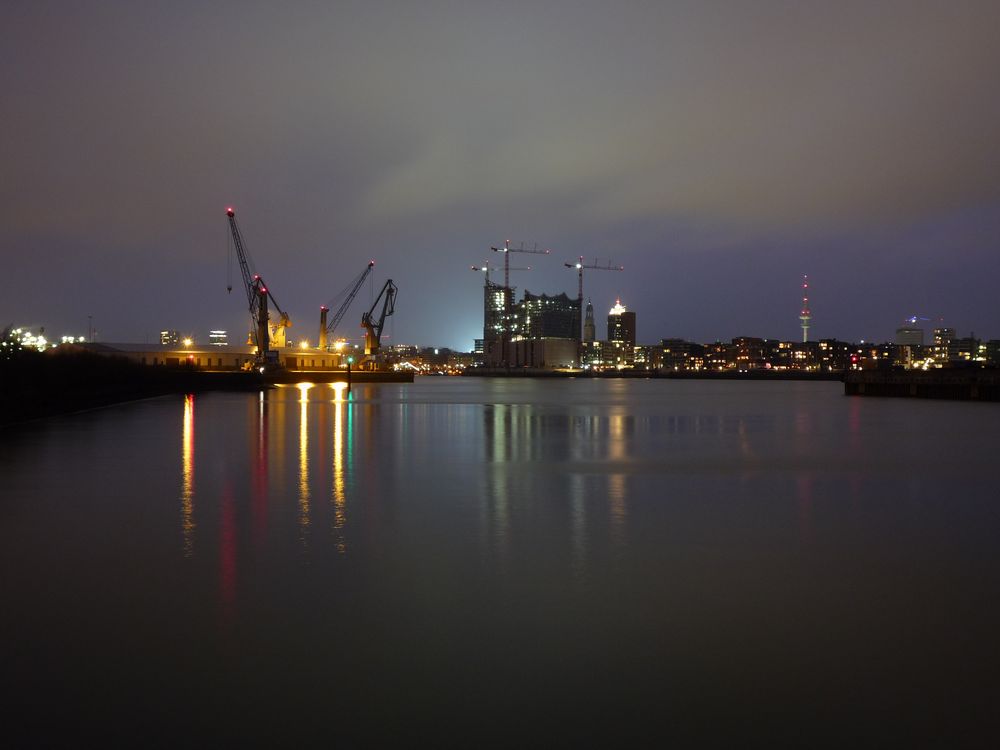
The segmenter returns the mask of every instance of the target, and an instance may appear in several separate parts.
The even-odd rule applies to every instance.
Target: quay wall
[[[845,394],[853,396],[879,396],[984,401],[1000,401],[1000,370],[978,370],[894,371],[862,371],[849,373],[844,377]]]

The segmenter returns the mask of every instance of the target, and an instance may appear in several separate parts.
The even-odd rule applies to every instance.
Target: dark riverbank
[[[737,371],[688,371],[684,372],[651,370],[563,371],[529,368],[471,368],[464,371],[463,375],[480,377],[581,378],[612,379],[618,378],[641,379],[712,380],[753,380],[776,381],[841,381],[844,373],[765,370]]]
[[[210,390],[256,390],[266,384],[258,373],[232,372],[205,372],[185,367],[172,368],[143,366],[121,358],[83,352],[64,353],[23,351],[15,357],[0,362],[0,423],[10,423],[99,407],[114,403],[180,392],[196,392]]]
[[[942,369],[929,371],[861,371],[849,373],[845,378],[845,394],[850,395],[987,401],[1000,401],[1000,369]]]
[[[145,366],[124,358],[79,351],[56,352],[21,351],[14,357],[0,362],[0,424],[16,422],[105,406],[110,404],[175,393],[193,393],[217,390],[254,391],[280,384],[345,382],[364,383],[389,382],[413,382],[413,373],[357,371],[298,371],[280,370],[263,374],[253,371],[207,371],[185,366]]]

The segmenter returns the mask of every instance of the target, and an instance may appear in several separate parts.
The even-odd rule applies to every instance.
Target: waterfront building
[[[908,368],[912,367],[923,347],[924,329],[907,325],[896,329],[895,340],[898,350],[894,363],[901,367]]]
[[[696,343],[676,338],[670,339],[661,339],[657,352],[656,370],[679,372],[701,370],[704,366],[704,346]]]
[[[994,339],[986,342],[985,347],[986,365],[989,367],[1000,367],[1000,340]]]
[[[578,301],[570,298],[564,293],[553,296],[544,294],[536,295],[525,290],[523,300],[516,305],[515,315],[516,325],[513,330],[513,339],[522,339],[539,340],[545,338],[558,338],[575,339],[575,327],[579,312]]]
[[[534,294],[526,290],[522,301],[512,304],[512,290],[493,285],[487,292],[483,346],[483,362],[487,367],[550,368],[576,367],[579,362],[579,344],[576,333],[580,317],[579,302],[563,293],[556,295]]]
[[[972,364],[981,366],[985,366],[988,358],[987,349],[987,345],[983,343],[972,335],[968,337],[959,338],[952,341],[950,348],[950,363],[962,365]]]
[[[819,369],[826,372],[835,371],[843,371],[848,369],[853,346],[849,343],[833,339],[821,339],[818,344],[818,353],[817,358]]]
[[[509,320],[508,312],[512,301],[512,289],[491,282],[487,280],[484,286],[484,310],[483,353],[484,361],[490,366],[501,366],[506,362],[505,339],[509,334],[506,330]]]
[[[634,346],[633,365],[636,369],[641,369],[645,370],[654,369],[653,363],[656,356],[653,352],[658,350],[655,346],[642,345],[638,345]]]
[[[721,371],[727,369],[728,365],[727,360],[729,355],[728,350],[728,346],[719,341],[717,341],[711,344],[705,345],[704,352],[705,369],[713,371]]]
[[[737,337],[732,339],[731,346],[726,349],[726,367],[742,372],[764,368],[766,362],[764,354],[764,339],[753,337]]]
[[[954,328],[947,327],[933,328],[933,343],[932,356],[936,366],[941,367],[947,364],[952,359],[952,343],[956,336],[956,332]]]
[[[583,342],[580,349],[580,363],[581,367],[598,368],[602,365],[603,359],[603,346],[602,342],[592,340]]]
[[[605,358],[605,364],[614,367],[630,367],[634,365],[634,351],[636,339],[636,312],[628,311],[619,298],[609,312],[607,323],[607,337],[610,350]]]

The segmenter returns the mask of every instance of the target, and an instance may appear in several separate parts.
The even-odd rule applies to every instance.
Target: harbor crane
[[[242,236],[236,221],[234,208],[228,207],[226,211],[246,293],[250,315],[254,325],[254,342],[257,346],[256,363],[259,367],[270,366],[275,368],[278,364],[278,353],[270,348],[271,337],[268,304],[269,299],[280,316],[276,331],[293,325],[287,314],[282,310],[261,276],[255,273],[243,243]],[[231,280],[226,290],[231,294],[232,286]]]
[[[361,324],[366,329],[365,342],[365,355],[370,357],[376,355],[381,345],[381,337],[386,317],[391,316],[394,312],[394,304],[398,289],[391,279],[388,279],[368,312],[363,314]],[[376,309],[384,297],[381,312],[376,321],[373,317]]]
[[[583,298],[583,269],[609,271],[624,271],[624,266],[615,266],[609,261],[605,264],[600,263],[600,259],[596,259],[594,263],[586,264],[583,256],[579,256],[577,263],[564,263],[565,268],[574,268],[578,270],[578,319],[576,329],[578,336],[578,340],[582,342],[582,332],[581,328],[582,324]]]
[[[328,349],[328,341],[332,338],[336,328],[346,313],[362,285],[370,274],[376,262],[371,260],[362,273],[351,282],[338,296],[346,295],[343,301],[334,314],[331,322],[327,325],[327,315],[329,308],[325,305],[321,306],[320,311],[319,340],[319,349]]]

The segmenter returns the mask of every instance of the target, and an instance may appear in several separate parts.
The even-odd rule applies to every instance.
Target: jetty
[[[1000,369],[953,369],[946,368],[935,370],[922,371],[906,370],[873,370],[851,371],[844,375],[845,394],[851,396],[867,396],[900,397],[981,401],[1000,401]]]

